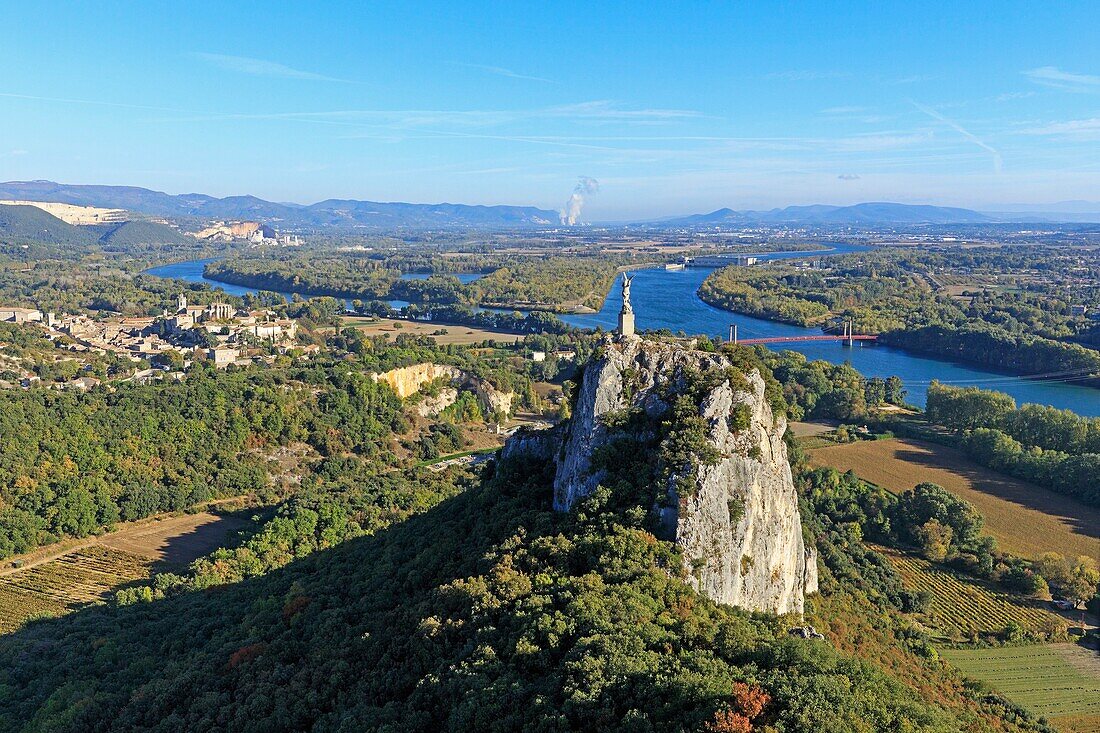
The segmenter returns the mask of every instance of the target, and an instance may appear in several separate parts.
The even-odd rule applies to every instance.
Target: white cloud
[[[848,181],[859,180],[861,177],[857,174],[841,174],[836,177],[840,180],[844,181]]]
[[[849,115],[862,114],[868,111],[868,108],[860,106],[836,106],[821,110],[821,114],[828,115]]]
[[[1003,93],[996,96],[993,99],[998,102],[1003,102],[1027,98],[1035,96],[1036,93],[1032,91],[1026,92],[1015,92]]]
[[[475,69],[496,75],[519,80],[533,81],[552,84],[560,83],[547,78],[532,75],[528,75],[517,72],[507,68],[495,66],[470,63],[456,62],[451,62],[452,65]]]
[[[1029,128],[1022,131],[1024,134],[1054,137],[1075,141],[1089,141],[1100,140],[1100,117],[1052,123],[1038,127]]]
[[[791,70],[787,71],[772,72],[765,75],[765,78],[789,81],[808,81],[845,78],[852,76],[849,72],[820,70]]]
[[[337,78],[289,67],[280,63],[248,57],[200,52],[191,54],[196,58],[219,68],[233,72],[256,76],[290,79],[350,83],[349,80]]]
[[[648,125],[662,124],[704,117],[701,113],[692,110],[651,108],[630,109],[608,99],[539,108],[504,110],[381,110],[355,109],[316,111],[259,113],[229,113],[205,115],[183,121],[220,120],[286,120],[309,121],[343,125],[382,125],[392,129],[422,129],[428,127],[452,126],[464,128],[496,126],[535,120],[558,120],[578,122]]]
[[[878,133],[839,138],[831,142],[832,146],[839,150],[854,152],[870,152],[910,147],[916,145],[930,141],[933,137],[930,132],[921,132],[919,133],[906,133],[896,134]]]
[[[1053,66],[1045,66],[1022,72],[1027,78],[1036,83],[1046,86],[1074,92],[1100,92],[1100,76],[1080,73],[1068,72]]]

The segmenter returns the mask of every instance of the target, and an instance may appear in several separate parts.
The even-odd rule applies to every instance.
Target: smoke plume
[[[581,176],[565,206],[560,212],[560,220],[562,224],[571,226],[576,224],[586,201],[586,197],[598,192],[600,187],[597,180],[591,177]]]

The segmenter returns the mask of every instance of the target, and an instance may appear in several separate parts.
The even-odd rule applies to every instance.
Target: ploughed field
[[[57,616],[88,605],[108,601],[117,590],[135,581],[147,579],[155,568],[183,566],[223,544],[228,532],[244,526],[245,521],[236,517],[203,512],[138,521],[122,525],[117,531],[97,537],[47,546],[27,555],[6,559],[0,572],[0,633],[11,632],[34,618]]]
[[[1100,657],[1094,652],[1069,643],[1049,645],[979,649],[941,649],[941,655],[968,676],[982,681],[1006,697],[1037,715],[1046,717],[1061,731],[1068,733],[1100,733]]]
[[[1039,486],[1015,479],[981,466],[953,448],[916,440],[894,439],[852,443],[812,449],[809,457],[813,466],[831,466],[843,471],[851,470],[860,477],[898,494],[923,482],[935,483],[974,505],[984,518],[986,531],[996,539],[1000,549],[1024,557],[1036,557],[1045,552],[1057,552],[1066,556],[1100,556],[1100,510]]]

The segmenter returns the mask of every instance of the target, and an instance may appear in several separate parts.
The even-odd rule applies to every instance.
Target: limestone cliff
[[[465,377],[464,372],[453,366],[423,363],[406,367],[396,368],[384,373],[372,375],[375,381],[382,381],[387,383],[400,398],[404,399],[415,393],[424,385],[440,378],[445,378],[450,381],[461,380]]]
[[[396,368],[384,373],[371,375],[374,380],[387,383],[402,400],[415,394],[426,384],[443,378],[453,386],[474,391],[482,409],[486,414],[498,413],[506,416],[511,414],[513,401],[515,397],[514,393],[497,390],[490,384],[454,366],[429,363],[422,363],[406,367]],[[434,414],[454,402],[457,397],[457,392],[449,389],[441,393],[442,399],[425,400],[417,409],[422,414]]]
[[[416,404],[415,410],[417,414],[423,417],[433,417],[438,415],[448,407],[452,405],[458,400],[459,393],[457,389],[453,387],[444,387],[438,391],[436,395],[424,395],[420,401]]]
[[[605,448],[617,440],[613,424],[632,412],[635,425],[668,426],[674,400],[692,389],[692,428],[702,434],[704,460],[692,461],[655,476],[657,498],[652,508],[663,535],[681,546],[688,582],[716,601],[756,610],[802,613],[804,595],[817,590],[816,558],[804,545],[798,505],[783,437],[787,420],[774,415],[765,394],[765,381],[755,369],[744,375],[724,354],[695,351],[685,344],[648,341],[634,337],[608,343],[585,369],[571,421],[545,436],[520,436],[504,456],[519,452],[550,457],[555,461],[554,507],[566,511],[600,484],[608,472]],[[653,463],[657,445],[639,446],[638,461]],[[677,431],[676,423],[664,430]]]

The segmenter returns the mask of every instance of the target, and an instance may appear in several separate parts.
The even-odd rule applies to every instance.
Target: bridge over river
[[[774,344],[821,341],[852,342],[858,341],[865,342],[873,342],[879,338],[875,335],[835,335],[825,334],[821,335],[778,336],[743,339],[739,339],[734,342],[741,345]]]

